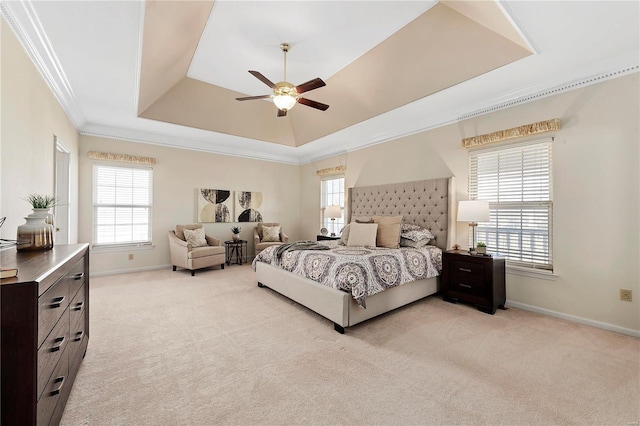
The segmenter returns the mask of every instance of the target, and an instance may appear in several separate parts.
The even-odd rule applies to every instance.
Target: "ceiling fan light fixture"
[[[273,101],[277,108],[283,111],[287,111],[292,109],[297,103],[297,99],[290,95],[286,94],[284,95],[277,95],[273,97]]]
[[[285,82],[280,82],[275,85],[273,101],[277,108],[283,111],[287,111],[293,108],[297,102],[298,97],[297,92],[294,86],[288,82],[284,81]]]

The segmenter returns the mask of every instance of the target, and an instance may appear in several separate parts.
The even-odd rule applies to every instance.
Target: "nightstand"
[[[453,303],[460,301],[476,305],[483,312],[494,314],[498,307],[503,309],[506,299],[505,276],[505,258],[469,254],[465,251],[454,251],[444,251],[441,279],[442,294],[444,300]]]
[[[321,235],[317,235],[317,241],[330,240],[338,240],[342,237],[338,236]]]

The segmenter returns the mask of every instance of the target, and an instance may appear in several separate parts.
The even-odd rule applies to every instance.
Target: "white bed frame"
[[[428,296],[438,292],[439,288],[439,277],[410,282],[384,291],[366,298],[367,309],[361,308],[349,293],[325,286],[314,281],[262,262],[256,262],[256,274],[259,287],[268,287],[321,315],[334,323],[334,329],[343,334],[346,328]],[[350,204],[347,214],[347,220],[353,216],[392,215],[403,214],[403,222],[417,224],[431,230],[436,237],[436,244],[445,251],[449,241],[456,241],[451,220],[454,202],[453,178],[445,178],[422,181],[358,188],[350,188],[348,192]],[[370,199],[376,199],[379,205],[373,206]]]

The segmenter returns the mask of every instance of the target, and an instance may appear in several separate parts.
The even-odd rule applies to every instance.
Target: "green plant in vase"
[[[57,205],[57,200],[54,196],[37,194],[31,194],[25,199],[32,207],[33,213],[25,217],[26,223],[17,227],[17,251],[44,251],[52,249],[54,245],[54,237],[53,216],[49,210]]]
[[[476,246],[476,252],[479,254],[486,254],[486,244],[483,242],[478,242]]]
[[[233,235],[232,237],[234,241],[237,241],[239,238],[239,233],[240,233],[242,228],[238,226],[232,226],[231,231],[232,229]]]

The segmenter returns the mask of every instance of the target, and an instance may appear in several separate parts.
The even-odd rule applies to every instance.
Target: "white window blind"
[[[490,223],[479,223],[476,232],[477,241],[486,242],[487,251],[497,253],[505,257],[512,265],[553,270],[552,247],[552,138],[504,147],[484,149],[470,152],[469,198],[489,201],[490,211]]]
[[[152,168],[134,168],[94,165],[93,172],[93,245],[139,245],[151,243],[152,178]]]
[[[321,212],[322,222],[321,227],[327,228],[329,232],[338,235],[340,231],[344,226],[344,190],[345,180],[344,176],[336,176],[323,179],[321,183]],[[330,218],[325,217],[325,208],[331,205],[340,205],[342,216],[332,221]]]

